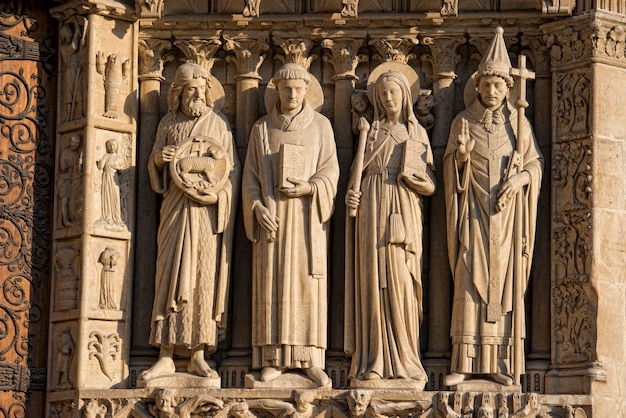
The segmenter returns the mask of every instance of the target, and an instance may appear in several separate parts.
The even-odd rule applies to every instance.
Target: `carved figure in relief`
[[[296,391],[294,396],[295,406],[292,403],[275,399],[259,399],[249,400],[233,405],[230,412],[235,418],[251,418],[257,416],[249,409],[269,412],[273,417],[284,418],[282,417],[305,418],[309,418],[313,415],[315,408],[314,404],[316,397],[315,391],[311,390]]]
[[[342,0],[343,8],[342,6],[341,15],[344,17],[357,17],[358,15],[358,5],[359,1],[357,0]]]
[[[434,125],[435,121],[435,117],[431,112],[432,108],[436,105],[434,98],[432,94],[432,90],[422,89],[417,99],[417,102],[415,106],[415,113],[416,117],[422,126],[428,131],[432,129]]]
[[[350,377],[355,387],[359,382],[383,379],[400,379],[416,388],[423,388],[427,378],[419,355],[419,329],[422,318],[422,287],[421,283],[423,204],[423,197],[432,195],[435,190],[432,153],[426,132],[414,116],[411,86],[405,74],[396,70],[384,72],[375,78],[370,77],[369,84],[374,86],[371,95],[374,106],[374,121],[371,127],[363,117],[360,122],[360,139],[348,186],[346,205],[356,218],[348,218],[346,229],[346,280],[345,351],[352,355]],[[415,79],[417,84],[417,75],[407,65],[395,63]]]
[[[117,309],[117,305],[115,301],[115,273],[121,254],[115,249],[107,246],[104,251],[99,255],[98,262],[102,265],[99,306],[102,309]]]
[[[56,382],[56,387],[59,389],[69,389],[73,387],[73,384],[70,379],[70,370],[74,352],[75,345],[69,328],[65,328],[57,337],[57,348],[56,363],[57,367]]]
[[[81,145],[82,141],[80,135],[75,134],[71,135],[69,144],[61,151],[59,159],[59,174],[57,178],[58,195],[60,200],[61,222],[63,226],[68,227],[75,225],[80,211],[78,207],[79,205],[78,194],[81,193],[81,183],[83,163]]]
[[[255,17],[259,16],[260,6],[261,0],[244,0],[244,4],[243,15],[245,17]]]
[[[107,57],[105,62],[104,52],[99,51],[96,57],[96,71],[103,76],[105,92],[105,111],[104,116],[110,118],[118,118],[120,115],[120,95],[122,88],[123,82],[127,80],[130,68],[130,60],[121,61],[116,54],[112,54]]]
[[[268,110],[269,114],[257,121],[253,127],[248,147],[242,185],[244,222],[247,236],[253,243],[252,367],[261,370],[261,381],[270,381],[288,369],[302,369],[307,376],[320,387],[331,383],[324,371],[327,334],[327,259],[328,223],[333,211],[339,173],[334,136],[330,121],[307,105],[305,98],[311,79],[310,74],[298,64],[288,63],[279,69],[272,80],[278,91],[279,100],[274,108]]]
[[[197,64],[188,62],[178,67],[168,97],[169,112],[160,122],[148,166],[152,187],[155,192],[163,194],[157,243],[158,247],[150,343],[160,348],[160,359],[150,368],[139,376],[141,381],[176,372],[173,359],[174,352],[190,357],[187,369],[190,373],[206,377],[217,377],[217,372],[210,368],[204,357],[205,352],[213,353],[225,334],[229,281],[229,262],[231,253],[239,171],[239,164],[229,123],[223,115],[212,107],[208,72]],[[200,193],[196,188],[185,186],[181,180],[177,162],[187,157],[207,157],[206,150],[209,146],[223,150],[222,180],[214,188],[203,188]]]
[[[476,78],[478,97],[453,121],[444,158],[444,172],[449,260],[454,282],[454,292],[451,333],[452,341],[451,373],[444,378],[446,386],[454,386],[466,379],[477,376],[486,376],[503,385],[511,385],[524,371],[524,295],[529,277],[533,251],[538,199],[542,174],[543,160],[528,121],[523,114],[524,102],[518,101],[519,110],[508,104],[507,95],[514,82],[510,74],[525,71],[512,69],[502,34],[503,30],[499,27],[491,44],[479,66]]]
[[[56,295],[55,305],[58,311],[74,309],[77,307],[78,293],[78,286],[79,278],[74,267],[74,262],[80,253],[77,249],[70,247],[63,247],[58,250],[54,257],[54,262],[57,274],[55,279]]]
[[[161,418],[190,418],[200,413],[215,412],[223,407],[223,401],[209,395],[201,395],[181,400],[175,396],[175,392],[169,389],[163,389],[158,391],[155,397],[155,404],[149,406],[149,411],[154,417]]]
[[[373,108],[367,96],[367,90],[355,90],[351,96],[352,116],[352,128],[353,134],[359,135],[358,124],[361,117],[365,117],[368,122],[371,123],[373,122],[374,112]]]
[[[101,217],[99,223],[105,226],[105,228],[116,230],[124,230],[126,227],[121,215],[120,192],[120,183],[118,173],[128,168],[127,164],[122,156],[118,154],[118,145],[117,140],[113,138],[106,141],[106,153],[101,160],[96,161],[97,168],[102,170],[101,209]]]
[[[401,417],[406,417],[419,416],[424,410],[430,406],[430,401],[410,401],[398,402],[386,401],[379,399],[372,399],[372,392],[367,390],[357,389],[353,389],[348,392],[347,399],[349,409],[352,417],[361,418],[361,417],[370,418],[392,417],[396,418]]]
[[[108,411],[108,408],[104,405],[99,405],[97,399],[91,399],[85,406],[83,410],[83,418],[93,418],[104,417]]]
[[[59,35],[60,39],[60,55],[65,65],[64,80],[64,114],[62,117],[64,121],[70,121],[84,116],[83,111],[83,96],[81,55],[80,51],[85,42],[87,23],[87,19],[81,17],[77,17],[72,21],[68,21],[61,27]]]

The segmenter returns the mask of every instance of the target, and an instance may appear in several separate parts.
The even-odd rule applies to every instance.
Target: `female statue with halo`
[[[423,196],[431,195],[436,191],[432,152],[425,129],[419,124],[413,112],[413,101],[419,93],[419,80],[415,71],[405,64],[390,62],[381,65],[372,72],[368,80],[368,95],[374,106],[374,121],[370,127],[363,117],[359,122],[359,144],[352,168],[346,199],[349,214],[346,230],[346,328],[345,351],[353,356],[350,374],[352,387],[404,387],[420,391],[428,380],[419,355],[419,329],[422,316],[422,294],[421,277]]]

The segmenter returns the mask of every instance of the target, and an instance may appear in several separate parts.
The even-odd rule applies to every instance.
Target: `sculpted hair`
[[[308,86],[311,81],[311,77],[307,70],[300,66],[294,63],[289,63],[282,66],[277,70],[272,79],[273,84],[277,87],[279,82],[285,80],[301,80],[305,81]]]
[[[180,96],[186,85],[193,79],[203,78],[206,82],[206,89],[205,98],[207,106],[213,108],[214,105],[210,96],[210,76],[208,72],[199,65],[192,62],[188,62],[177,68],[176,72],[168,94],[168,111],[175,112],[179,110],[180,104]]]
[[[480,79],[485,76],[498,76],[505,80],[506,83],[508,88],[510,89],[514,86],[514,81],[512,77],[508,74],[506,74],[500,71],[492,70],[484,70],[486,71],[481,71],[477,73],[476,80],[476,85],[480,84]]]

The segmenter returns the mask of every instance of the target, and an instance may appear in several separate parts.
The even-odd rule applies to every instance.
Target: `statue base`
[[[473,379],[471,380],[467,380],[460,383],[455,386],[451,386],[451,389],[460,392],[486,392],[509,393],[514,393],[521,392],[521,385],[504,385],[485,379]]]
[[[280,375],[268,382],[261,381],[259,372],[252,372],[245,375],[244,387],[248,389],[282,389],[286,388],[295,389],[311,389],[326,388],[330,389],[332,386],[332,382],[320,387],[314,382],[300,373],[294,371],[290,371]]]
[[[146,380],[137,380],[137,388],[200,388],[217,389],[221,388],[221,377],[204,377],[186,373],[178,372],[176,373],[167,374]]]
[[[427,383],[426,380],[406,379],[374,379],[370,380],[360,379],[352,379],[350,382],[350,388],[359,389],[380,389],[403,390],[422,391]]]

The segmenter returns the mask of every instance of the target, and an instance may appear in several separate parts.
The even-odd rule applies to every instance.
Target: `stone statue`
[[[399,71],[387,71],[378,77],[371,95],[374,107],[374,122],[370,127],[363,117],[359,127],[361,134],[346,197],[346,203],[355,218],[348,217],[346,235],[346,284],[345,351],[353,356],[350,374],[353,384],[382,379],[405,379],[404,383],[423,388],[427,378],[419,356],[419,329],[422,318],[422,288],[421,281],[423,196],[433,195],[435,188],[432,153],[426,132],[414,116],[411,88],[407,77]]]
[[[367,92],[364,90],[356,90],[351,94],[352,118],[352,130],[355,135],[359,135],[358,125],[361,117],[365,117],[370,124],[373,120],[373,108],[367,96]]]
[[[229,262],[231,250],[239,173],[239,165],[229,124],[226,118],[212,107],[208,72],[195,63],[185,63],[177,69],[168,96],[169,112],[160,122],[148,167],[153,190],[163,195],[157,241],[158,249],[150,343],[160,348],[160,358],[152,367],[140,375],[140,379],[146,380],[175,372],[173,359],[174,351],[190,358],[187,369],[190,373],[205,377],[218,377],[205,360],[204,352],[214,352],[225,331],[229,282]],[[177,162],[186,158],[209,157],[206,150],[211,147],[223,150],[224,157],[220,166],[220,180],[211,187],[200,186],[206,180],[201,173],[196,173],[197,179],[189,186],[183,184]]]
[[[128,167],[123,157],[117,153],[118,149],[118,144],[116,139],[109,139],[106,143],[106,153],[102,158],[96,162],[98,169],[102,170],[101,209],[101,217],[99,223],[103,224],[106,228],[117,230],[123,230],[126,228],[121,214],[120,193],[120,189],[118,172],[127,169]]]
[[[80,135],[74,134],[70,136],[70,142],[61,152],[59,160],[59,175],[57,176],[58,186],[58,195],[60,200],[61,222],[63,226],[67,227],[74,226],[77,220],[77,195],[81,192],[80,181],[82,177],[82,166],[83,166],[81,145],[82,141]]]
[[[287,369],[302,369],[307,376],[320,387],[331,383],[324,371],[327,334],[327,260],[328,222],[333,211],[339,172],[334,136],[330,121],[307,105],[305,98],[311,78],[308,72],[297,64],[289,63],[279,69],[272,80],[278,91],[279,98],[276,106],[253,126],[247,152],[242,184],[244,221],[247,236],[253,243],[252,367],[257,369],[262,368],[261,380],[267,382],[277,377]]]
[[[500,27],[480,65],[475,78],[478,96],[452,123],[447,147],[444,157],[444,173],[449,259],[454,281],[454,291],[451,332],[452,342],[451,372],[443,382],[448,386],[454,386],[475,375],[487,375],[498,384],[513,385],[513,375],[523,374],[524,295],[529,277],[533,251],[538,199],[541,181],[543,160],[527,119],[508,103],[507,96],[513,84],[511,66]]]
[[[65,328],[57,337],[57,350],[56,361],[57,369],[56,382],[56,387],[60,389],[69,389],[73,387],[73,384],[70,378],[71,369],[70,370],[74,354],[75,344],[71,334],[70,328]]]
[[[115,299],[115,274],[121,255],[116,249],[107,246],[104,251],[99,255],[98,262],[102,265],[99,302],[99,308],[104,309],[117,309],[117,305]]]
[[[130,59],[123,60],[115,54],[109,55],[105,61],[104,53],[99,51],[96,57],[96,69],[98,73],[102,75],[104,83],[105,93],[105,111],[104,116],[108,118],[118,118],[121,114],[120,103],[122,87],[130,72]]]
[[[150,414],[158,418],[190,418],[198,413],[203,413],[214,412],[222,408],[224,404],[222,400],[209,395],[201,395],[185,399],[180,399],[175,396],[175,392],[170,389],[162,389],[157,392],[155,396],[155,404],[149,407]]]
[[[87,19],[76,16],[74,22],[69,21],[62,26],[59,33],[60,39],[60,55],[65,65],[64,80],[65,86],[64,110],[63,121],[70,121],[84,116],[83,109],[82,70],[80,48],[85,45],[85,40],[87,29]]]

